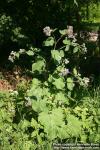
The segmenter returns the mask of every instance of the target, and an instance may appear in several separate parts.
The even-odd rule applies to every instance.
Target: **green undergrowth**
[[[33,80],[34,84],[31,88],[34,92],[28,92],[27,96],[25,87],[20,87],[18,91],[14,91],[10,93],[4,93],[0,92],[0,149],[3,150],[23,150],[48,149],[52,150],[52,144],[55,143],[99,143],[100,139],[100,126],[99,128],[100,123],[99,121],[100,111],[99,106],[100,108],[100,92],[99,88],[90,90],[91,91],[85,90],[81,90],[75,93],[74,98],[70,99],[64,95],[58,92],[50,91],[47,87],[39,87],[40,82],[35,79]],[[41,97],[43,97],[41,101]],[[38,100],[35,99],[38,98]]]

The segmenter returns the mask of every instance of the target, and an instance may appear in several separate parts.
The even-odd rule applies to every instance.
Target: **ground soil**
[[[28,83],[28,82],[32,79],[27,76],[23,75],[22,74],[23,71],[20,67],[16,66],[11,70],[9,72],[9,70],[2,68],[0,68],[0,75],[1,73],[0,78],[0,91],[3,91],[16,90],[19,83],[21,83],[23,81]]]

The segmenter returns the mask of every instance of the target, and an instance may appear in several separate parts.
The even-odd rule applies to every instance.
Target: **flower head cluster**
[[[87,49],[85,44],[84,42],[81,46],[84,53],[88,52],[87,51]]]
[[[89,78],[85,77],[84,76],[83,81],[86,86],[88,86],[89,81],[90,82]]]
[[[14,62],[14,61],[16,57],[16,52],[12,51],[11,52],[8,58],[9,61]]]
[[[67,32],[68,38],[74,38],[73,30],[73,26],[67,26]]]
[[[30,98],[31,97],[25,97],[26,102],[25,103],[26,108],[27,107],[32,106],[32,102]]]
[[[53,30],[48,26],[47,26],[43,29],[43,33],[47,36],[51,36],[51,34]]]
[[[68,71],[70,70],[65,68],[62,70],[61,71],[60,75],[63,76],[67,76],[70,72]]]
[[[18,96],[18,91],[14,90],[9,90],[10,94],[13,96]]]

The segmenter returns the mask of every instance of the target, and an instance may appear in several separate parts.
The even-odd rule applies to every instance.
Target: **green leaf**
[[[62,35],[66,35],[67,33],[67,29],[63,29],[65,30],[59,30],[59,33]]]
[[[31,137],[36,137],[38,135],[38,131],[36,130],[32,132]]]
[[[63,125],[61,126],[63,127],[59,128],[58,137],[61,139],[66,139],[71,138],[70,134],[67,132],[68,128],[67,129],[67,125]]]
[[[64,58],[64,51],[62,50],[60,51],[56,50],[52,50],[51,53],[53,59],[58,63],[60,63],[60,62],[62,58],[63,56]]]
[[[38,113],[41,112],[40,103],[39,99],[38,101],[33,100],[35,101],[32,102],[32,109]]]
[[[78,74],[77,69],[75,67],[73,70],[73,73],[76,77]]]
[[[55,85],[57,89],[63,89],[65,86],[64,80],[61,78],[57,78],[59,79],[54,79],[55,81],[54,80],[53,85]]]
[[[33,78],[32,83],[31,87],[32,85],[32,89],[34,86],[34,89],[40,85],[41,84],[40,80],[36,79],[38,78]]]
[[[33,56],[34,54],[35,53],[31,50],[28,50],[26,53],[28,54],[26,55]]]
[[[43,89],[41,87],[41,83],[38,79],[34,78],[32,81],[32,82],[30,90],[27,91],[27,96],[31,97],[33,100],[34,100],[39,99],[37,100],[41,99],[42,95],[43,97]]]
[[[67,87],[71,92],[73,90],[75,83],[74,85],[73,79],[69,77],[68,79],[67,77]]]
[[[63,44],[67,45],[71,45],[71,41],[66,38],[63,40]]]
[[[69,114],[67,117],[67,123],[68,121],[67,125],[67,129],[68,133],[72,136],[77,137],[80,135],[81,135],[82,127],[81,129],[82,123],[78,118],[73,115]]]
[[[51,53],[53,59],[59,62],[61,59],[61,58],[60,54],[58,50],[52,50]]]
[[[42,99],[35,101],[35,99],[32,103],[32,109],[37,112],[39,113],[43,111],[44,112],[48,112],[48,108],[49,109],[46,105],[47,105],[47,103],[45,99],[41,100]]]
[[[73,83],[73,79],[69,77],[68,79],[67,77],[67,82],[72,83]]]
[[[38,71],[40,74],[45,68],[45,61],[43,60],[37,60],[37,62],[32,64],[32,72]]]
[[[55,108],[57,109],[53,109],[51,113],[45,113],[43,112],[39,114],[38,120],[41,124],[42,125],[44,126],[44,132],[48,134],[47,135],[48,139],[52,140],[56,138],[57,138],[59,130],[59,128],[63,126],[64,125],[63,116],[64,118],[63,113],[63,112],[61,108]]]
[[[18,57],[18,60],[20,55],[18,51],[16,54],[17,59]]]
[[[70,45],[66,45],[65,50],[65,51],[69,51],[70,47]]]
[[[84,143],[86,143],[87,137],[87,135],[83,133],[83,134],[80,135],[81,141]]]
[[[69,104],[69,100],[65,95],[64,93],[60,92],[56,94],[55,97],[55,101],[58,101],[65,104]]]
[[[62,108],[58,107],[60,108],[56,108],[52,110],[52,119],[56,122],[54,123],[58,126],[61,126],[65,124],[63,120],[64,118],[63,112]]]
[[[62,50],[60,50],[60,56],[63,57],[64,57],[64,51]]]
[[[21,129],[25,129],[29,127],[30,126],[30,122],[24,119],[20,124],[21,125]]]
[[[49,97],[50,95],[50,93],[49,88],[45,87],[47,88],[43,88],[43,95]]]
[[[77,53],[79,51],[79,47],[74,47],[73,52],[73,53]]]
[[[46,41],[44,41],[44,46],[53,46],[55,42],[53,37],[49,37],[49,39],[48,37]]]
[[[37,100],[35,99],[40,100],[43,95],[43,91],[41,87],[39,87],[35,89],[33,88],[32,87],[30,91],[29,89],[28,96],[33,97],[34,100]]]
[[[35,130],[38,126],[38,125],[37,121],[33,118],[32,117],[31,123],[31,127],[35,128]]]

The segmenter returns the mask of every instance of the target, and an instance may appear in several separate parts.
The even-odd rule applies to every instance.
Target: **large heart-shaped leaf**
[[[60,51],[56,50],[52,50],[51,53],[52,57],[54,60],[55,61],[59,64],[62,58],[63,56],[64,58],[64,51],[62,50]]]
[[[34,63],[32,65],[32,72],[38,71],[40,74],[45,68],[45,61],[43,59],[39,59],[41,60],[38,60]]]
[[[48,139],[52,140],[56,138],[57,138],[59,130],[60,127],[61,129],[62,125],[63,127],[65,123],[64,123],[63,119],[64,115],[63,117],[63,112],[61,108],[55,108],[57,109],[53,109],[51,113],[49,113],[43,112],[39,114],[38,120],[41,124],[42,125],[44,126],[44,130],[47,135]]]
[[[44,46],[53,46],[55,42],[53,37],[48,37],[46,41],[44,41]]]
[[[71,45],[71,41],[66,38],[63,40],[63,44],[67,45]]]
[[[67,29],[63,29],[65,30],[59,30],[59,33],[62,35],[66,35],[67,33]]]
[[[57,89],[63,89],[65,86],[64,80],[61,78],[57,78],[59,79],[54,79],[55,81],[54,80],[53,85],[55,85]]]

